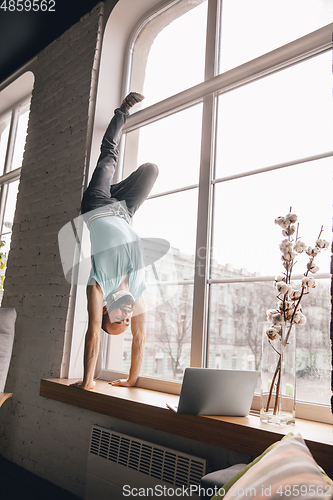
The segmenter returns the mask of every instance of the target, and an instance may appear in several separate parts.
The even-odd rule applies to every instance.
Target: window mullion
[[[145,125],[193,105],[199,102],[207,95],[219,92],[227,92],[269,75],[321,53],[331,49],[333,44],[332,37],[333,23],[288,44],[256,58],[226,72],[207,79],[203,82],[130,115],[123,130],[129,132],[141,126]],[[213,30],[219,26],[217,22],[215,27],[209,26],[207,36],[211,38]],[[207,48],[212,46],[207,41]],[[208,71],[206,67],[206,76]]]
[[[205,343],[206,323],[207,285],[209,267],[209,252],[211,203],[211,190],[212,140],[215,123],[214,115],[215,101],[214,96],[209,96],[204,99],[203,108],[202,140],[201,151],[201,162],[199,184],[197,230],[195,264],[195,272],[193,302],[192,330],[191,349],[191,366],[202,366],[205,353],[204,347]]]
[[[219,49],[220,17],[220,12],[221,0],[208,0],[207,30],[206,41],[205,75],[205,81],[209,80],[218,74],[218,59]]]
[[[191,366],[202,366],[205,354],[205,347],[207,299],[207,284],[209,268],[209,254],[211,203],[211,193],[213,142],[215,126],[215,96],[212,94],[204,98],[203,103],[202,133],[199,186],[197,230],[193,306],[191,352]],[[218,58],[218,44],[220,0],[208,0],[208,10],[206,44],[205,75],[205,81],[213,78],[217,72]]]
[[[13,111],[11,119],[7,148],[4,166],[4,173],[8,173],[11,169],[15,143],[17,129],[18,123],[18,116],[19,118],[18,108],[16,107]]]
[[[20,176],[22,168],[20,167],[6,173],[1,176],[0,177],[0,186],[5,183],[14,181],[20,178]]]

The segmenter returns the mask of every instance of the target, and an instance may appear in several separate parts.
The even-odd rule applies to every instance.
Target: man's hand
[[[86,383],[85,385],[82,379],[81,381],[78,381],[72,384],[69,385],[75,387],[77,387],[86,390],[93,390],[96,384],[96,382],[94,381],[92,382],[92,386],[89,387]]]
[[[126,379],[120,379],[110,382],[109,381],[109,385],[123,387],[132,387],[134,386],[136,382],[131,382],[128,378]]]

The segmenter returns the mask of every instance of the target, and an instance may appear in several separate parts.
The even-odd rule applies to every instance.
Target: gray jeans
[[[119,152],[117,148],[120,141],[122,129],[126,121],[128,114],[127,109],[117,108],[103,138],[101,146],[101,152],[94,172],[88,187],[84,193],[81,204],[81,213],[84,214],[93,210],[118,202],[125,202],[127,207],[128,212],[131,218],[148,196],[155,182],[158,175],[158,167],[154,164],[150,163],[146,163],[142,165],[125,179],[116,184],[110,184],[114,175],[118,159]]]

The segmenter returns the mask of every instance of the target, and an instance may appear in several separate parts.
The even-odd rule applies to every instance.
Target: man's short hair
[[[133,296],[130,292],[124,291],[119,291],[112,294],[108,297],[106,306],[107,312],[103,314],[102,323],[102,328],[105,333],[109,333],[107,329],[107,318],[110,312],[115,309],[119,308],[121,311],[123,307],[126,307],[126,311],[125,309],[124,312],[130,312],[127,310],[129,307],[132,311],[134,306],[135,301]]]

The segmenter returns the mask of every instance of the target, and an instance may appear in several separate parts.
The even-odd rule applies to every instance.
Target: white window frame
[[[212,175],[212,167],[214,160],[214,146],[216,125],[217,97],[223,94],[332,49],[333,23],[243,64],[224,73],[218,75],[218,51],[220,8],[220,0],[208,0],[205,81],[130,115],[124,127],[124,134],[199,103],[203,103],[202,141],[199,184],[194,188],[199,186],[198,217],[195,269],[200,269],[201,273],[195,273],[191,349],[191,366],[204,366],[206,354],[208,289],[211,284],[229,282],[224,279],[209,279],[209,250],[205,255],[197,249],[210,248],[212,204],[212,191],[213,185],[227,180],[249,175],[245,173],[213,180]],[[139,22],[128,36],[127,53],[123,52],[125,67],[120,95],[125,95],[129,90],[131,59],[134,44],[139,31],[150,19],[167,6],[175,4],[175,1],[164,2],[155,7],[157,0],[145,0],[140,7],[152,6],[145,16],[141,17],[142,9],[137,11]],[[297,403],[296,416],[313,420],[331,422],[332,418],[329,407],[304,403]],[[140,377],[137,384],[142,387],[179,394],[181,384],[147,377]],[[333,150],[318,155],[264,168],[256,172],[266,171],[333,156]],[[121,372],[105,370],[99,373],[100,378],[111,380],[125,375]],[[95,148],[99,144],[104,127],[94,134],[97,139]],[[254,409],[259,409],[260,398],[254,397]],[[120,9],[124,7],[121,0],[117,4]],[[273,277],[264,277],[265,281],[272,281]],[[328,274],[319,276],[323,278],[332,276]],[[77,348],[74,356],[77,360]],[[107,36],[103,44],[107,44]],[[115,101],[111,106],[118,105]]]
[[[3,225],[7,201],[8,190],[11,183],[20,179],[22,166],[19,167],[12,170],[12,163],[14,155],[16,140],[18,123],[20,115],[20,109],[30,103],[31,95],[31,91],[30,93],[19,99],[8,108],[1,111],[0,116],[11,114],[9,126],[9,133],[7,141],[6,154],[5,156],[3,173],[0,177],[0,239],[12,231],[5,232],[1,232]],[[0,290],[0,304],[4,290]]]

